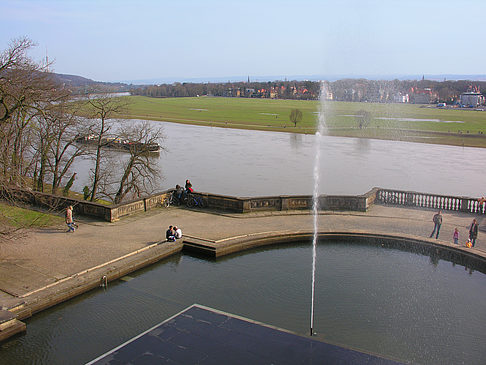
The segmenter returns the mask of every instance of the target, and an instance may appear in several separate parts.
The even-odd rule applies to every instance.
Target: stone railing
[[[377,202],[389,205],[398,205],[414,207],[426,208],[455,211],[479,214],[486,214],[486,204],[481,205],[477,199],[466,197],[449,196],[425,193],[385,189],[378,189],[377,191],[376,198]]]
[[[344,195],[321,195],[319,199],[318,210],[327,210],[366,211],[375,203],[426,208],[485,214],[486,210],[486,204],[480,205],[476,198],[457,197],[378,188],[374,188],[365,194],[356,196]],[[171,189],[142,198],[115,205],[106,205],[27,190],[9,189],[0,192],[7,199],[23,202],[30,205],[39,206],[60,213],[69,205],[73,206],[75,215],[85,215],[112,222],[129,215],[150,210],[157,207],[161,207],[173,190]],[[256,197],[237,197],[197,192],[192,193],[202,198],[207,204],[208,209],[219,211],[225,211],[239,213],[266,211],[311,210],[313,207],[312,196],[308,195]]]

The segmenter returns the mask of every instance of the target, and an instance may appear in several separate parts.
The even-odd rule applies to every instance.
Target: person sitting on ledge
[[[186,180],[185,185],[185,189],[183,195],[183,200],[186,200],[188,195],[194,191],[191,184],[190,180]]]
[[[168,242],[174,242],[176,239],[174,230],[172,225],[170,225],[168,230],[166,232],[166,238]]]
[[[184,189],[179,185],[177,183],[176,188],[176,189],[173,194],[176,199],[175,199],[177,204],[180,204],[182,202],[183,198]]]
[[[192,193],[194,191],[192,187],[192,185],[190,181],[191,180],[186,180],[185,187],[185,188],[187,192],[188,193]]]
[[[174,235],[176,239],[178,239],[182,238],[182,230],[176,226],[174,226]]]

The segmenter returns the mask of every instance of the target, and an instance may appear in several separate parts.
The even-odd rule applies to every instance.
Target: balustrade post
[[[414,204],[414,194],[409,192],[407,192],[406,195],[406,200],[405,204],[409,206],[413,206]]]
[[[251,201],[250,199],[246,199],[242,201],[242,213],[249,212],[251,211]]]
[[[289,197],[285,196],[281,196],[280,199],[280,209],[281,211],[285,210],[289,210]]]
[[[460,211],[463,212],[469,212],[470,210],[468,204],[469,206],[468,202],[469,204],[469,199],[465,198],[462,198],[461,201],[461,207]]]

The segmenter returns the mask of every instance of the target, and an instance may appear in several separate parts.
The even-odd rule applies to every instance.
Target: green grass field
[[[4,203],[0,203],[0,224],[7,225],[13,228],[30,227],[46,227],[58,225],[64,223],[64,218],[54,215],[17,207],[9,205]]]
[[[431,143],[486,147],[486,112],[470,110],[440,109],[430,105],[330,102],[326,110],[326,121],[330,135],[415,141]],[[129,103],[125,113],[119,117],[138,119],[144,119],[245,129],[256,129],[303,133],[314,133],[320,105],[318,101],[306,101],[210,97],[184,98],[153,98],[138,96],[125,97]],[[358,129],[355,115],[362,110],[368,111],[372,118],[368,128]],[[290,111],[295,108],[300,109],[304,119],[295,126],[289,120]],[[443,122],[433,122],[438,120]]]

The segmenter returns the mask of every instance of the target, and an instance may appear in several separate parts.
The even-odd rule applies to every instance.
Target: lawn
[[[45,227],[58,225],[64,222],[64,218],[56,215],[44,213],[32,210],[20,208],[3,203],[0,203],[0,224],[8,225],[13,228],[30,227]]]
[[[328,102],[326,108],[326,124],[331,135],[389,139],[412,140],[433,143],[486,147],[486,111],[443,109],[430,105]],[[245,129],[256,129],[282,131],[300,133],[314,133],[320,104],[316,101],[280,100],[212,97],[176,98],[153,98],[138,96],[125,97],[129,103],[125,113],[119,117],[138,119],[144,119]],[[361,110],[368,111],[371,115],[371,121],[367,129],[358,129],[355,115]],[[295,108],[302,110],[303,118],[295,127],[289,120],[290,111]]]
[[[318,104],[314,101],[302,101],[280,100],[237,98],[206,97],[192,98],[152,98],[137,96],[128,97],[130,102],[126,115],[132,118],[172,121],[184,123],[199,124],[219,124],[231,126],[254,128],[262,127],[269,128],[287,128],[294,125],[289,122],[289,114],[292,109],[297,108],[303,112],[303,121],[297,126],[303,128],[314,128],[316,111]]]

